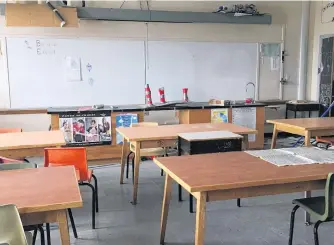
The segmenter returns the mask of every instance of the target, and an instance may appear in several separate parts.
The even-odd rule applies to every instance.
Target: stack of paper
[[[285,148],[279,149],[277,150],[295,154],[302,157],[310,159],[317,163],[334,163],[334,151],[324,150],[314,147],[297,147],[295,148]]]
[[[260,158],[277,166],[300,165],[306,164],[323,163],[334,163],[334,152],[322,150],[318,148],[312,147],[299,147],[295,148],[287,148],[277,149],[265,150],[245,151],[249,154]]]

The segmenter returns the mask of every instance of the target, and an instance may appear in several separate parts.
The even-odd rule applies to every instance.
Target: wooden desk
[[[45,223],[50,223],[57,222],[59,227],[61,242],[62,245],[70,245],[70,240],[66,213],[68,208],[77,208],[82,207],[82,201],[75,170],[73,166],[62,167],[29,169],[2,171],[0,173],[0,204],[15,204],[20,212],[23,225],[33,225]]]
[[[49,147],[58,147],[66,144],[63,135],[61,131],[37,131],[35,132],[26,132],[12,133],[0,134],[0,156],[12,158],[24,158],[30,156],[43,155],[44,148]]]
[[[172,180],[174,180],[193,195],[197,200],[196,224],[195,237],[195,245],[204,245],[204,239],[206,202],[231,199],[261,196],[288,193],[308,191],[319,189],[324,189],[328,172],[334,172],[334,164],[319,164],[279,167],[243,152],[230,152],[226,153],[221,153],[161,158],[154,159],[155,163],[166,172],[164,194],[162,208],[161,224],[160,243],[164,244],[167,223],[167,219],[172,187]]]
[[[257,130],[243,127],[228,123],[201,123],[197,124],[188,124],[172,125],[158,126],[153,128],[151,127],[117,128],[117,130],[124,138],[124,142],[122,150],[121,170],[120,183],[123,184],[125,162],[128,152],[128,146],[125,142],[131,142],[135,150],[135,161],[133,199],[133,204],[136,204],[137,200],[139,170],[141,156],[140,155],[140,149],[146,148],[163,147],[172,147],[176,145],[177,138],[180,133],[203,132],[224,130],[225,131],[229,131],[243,136],[243,142],[246,149],[248,148],[248,134],[257,134]]]
[[[310,139],[315,136],[326,136],[334,134],[334,118],[300,118],[296,119],[285,119],[271,120],[267,120],[267,123],[271,123],[274,124],[274,128],[272,140],[271,148],[275,148],[276,144],[277,136],[278,132],[281,131],[299,135],[305,136],[305,146],[311,146]]]

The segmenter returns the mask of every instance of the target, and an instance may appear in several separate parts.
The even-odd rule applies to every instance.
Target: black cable
[[[65,19],[62,16],[59,12],[57,8],[56,8],[51,4],[49,0],[47,0],[46,3],[49,8],[54,12],[57,17],[61,22],[60,26],[63,27],[66,23]]]

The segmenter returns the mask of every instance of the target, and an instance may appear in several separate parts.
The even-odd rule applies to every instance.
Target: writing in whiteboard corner
[[[28,49],[32,49],[32,48],[27,40],[25,40],[25,44]]]

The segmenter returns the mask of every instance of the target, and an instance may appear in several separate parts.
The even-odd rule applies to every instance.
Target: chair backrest
[[[157,122],[141,122],[139,123],[134,123],[130,126],[133,127],[155,127],[159,125]]]
[[[63,147],[65,148],[48,148],[44,149],[44,165],[45,167],[54,166],[74,166],[76,170],[78,170],[80,174],[80,180],[85,181],[89,179],[88,172],[87,157],[86,152],[86,148],[82,147],[69,148]]]
[[[15,205],[11,204],[10,205],[6,205],[0,206],[0,244],[17,245],[28,245],[28,244],[23,227],[20,217],[19,213]]]
[[[23,163],[14,163],[0,164],[0,171],[13,170],[22,169],[33,168],[37,168],[37,165],[34,163],[29,163],[23,162],[25,163],[21,162]]]
[[[329,173],[327,179],[325,190],[325,198],[326,202],[325,213],[326,219],[331,218],[334,216],[334,173]]]
[[[0,128],[0,133],[11,133],[22,132],[22,128]]]

